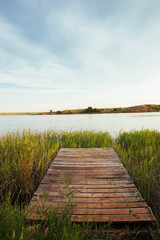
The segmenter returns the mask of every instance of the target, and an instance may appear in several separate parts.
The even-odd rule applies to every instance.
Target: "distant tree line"
[[[100,110],[96,108],[89,107],[81,111],[81,113],[99,113],[100,111]]]

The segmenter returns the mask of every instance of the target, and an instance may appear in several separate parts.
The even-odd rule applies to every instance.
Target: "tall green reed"
[[[160,200],[160,133],[156,131],[143,130],[141,131],[133,131],[128,133],[126,132],[120,133],[116,140],[115,148],[120,158],[140,191],[142,195],[153,210],[156,216],[156,217],[160,219],[160,208],[159,204]]]
[[[54,132],[49,130],[43,133],[27,131],[12,133],[5,135],[0,138],[0,190],[1,194],[5,199],[5,195],[11,190],[13,199],[19,198],[24,203],[28,201],[42,179],[52,161],[60,148],[95,147],[104,147],[111,146],[112,140],[108,133],[90,131],[70,132]]]
[[[53,159],[59,148],[59,144],[57,140],[51,142],[50,138],[47,138],[46,134],[42,134],[34,132],[27,131],[23,131],[23,133],[18,132],[14,134],[8,134],[0,138],[0,182],[1,190],[4,189],[3,193],[7,193],[10,190],[16,198],[18,196],[26,199],[30,198],[31,193],[32,194],[42,178],[51,160]]]

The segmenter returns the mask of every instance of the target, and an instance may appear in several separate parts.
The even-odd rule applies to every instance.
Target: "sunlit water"
[[[32,130],[43,131],[48,129],[57,131],[66,130],[70,131],[79,130],[83,130],[108,131],[112,136],[116,136],[120,131],[127,131],[134,130],[151,129],[149,130],[155,129],[160,131],[160,113],[131,113],[127,114],[123,113],[124,114],[92,114],[70,115],[36,115],[8,116],[0,116],[0,134],[2,135],[8,132],[13,132],[18,130],[22,131],[24,129],[28,129]]]

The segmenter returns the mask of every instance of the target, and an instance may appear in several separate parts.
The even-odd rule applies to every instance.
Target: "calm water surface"
[[[64,130],[74,131],[75,130],[93,130],[97,131],[99,130],[104,131],[108,131],[112,136],[116,136],[120,131],[129,131],[134,129],[138,130],[145,129],[155,129],[160,131],[160,113],[132,113],[128,114],[122,113],[124,114],[102,114],[68,115],[39,115],[33,116],[29,115],[19,116],[0,116],[0,134],[2,135],[8,132],[13,132],[18,130],[22,131],[24,129],[28,129],[32,130],[43,131],[49,129],[57,131]]]

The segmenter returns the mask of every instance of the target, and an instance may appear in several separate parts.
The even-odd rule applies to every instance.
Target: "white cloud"
[[[27,28],[21,29],[4,18],[0,18],[0,53],[1,57],[0,62],[0,81],[3,82],[33,87],[56,88],[61,89],[56,94],[56,98],[51,96],[52,93],[46,90],[42,93],[50,96],[49,100],[55,101],[57,108],[69,108],[92,105],[99,106],[115,106],[135,104],[155,101],[155,103],[160,101],[159,95],[157,90],[160,86],[159,83],[160,71],[159,67],[160,55],[159,7],[154,6],[151,1],[122,1],[122,5],[114,6],[111,12],[106,7],[106,16],[95,15],[92,5],[88,5],[79,1],[61,4],[50,1],[32,1],[23,2],[23,6],[29,8],[32,4],[32,13],[37,9],[42,19],[45,29],[46,36],[42,36],[42,41],[36,43],[26,35]],[[42,92],[36,93],[39,100]],[[149,94],[150,88],[154,94]],[[100,3],[95,0],[94,3]]]

